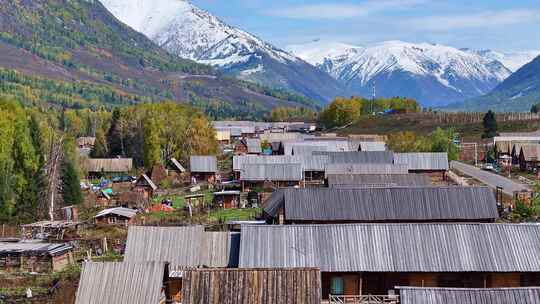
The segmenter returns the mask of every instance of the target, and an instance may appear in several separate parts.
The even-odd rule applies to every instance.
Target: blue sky
[[[248,31],[283,48],[291,44],[301,44],[317,39],[363,45],[388,40],[401,40],[411,42],[425,42],[445,44],[461,48],[490,49],[504,51],[517,50],[540,49],[540,0],[534,0],[378,0],[319,0],[315,1],[305,0],[191,0],[194,4],[213,13],[228,23]]]

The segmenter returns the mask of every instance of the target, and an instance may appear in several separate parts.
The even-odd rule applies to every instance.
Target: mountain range
[[[180,57],[194,60],[200,63],[211,65],[227,75],[269,86],[292,91],[322,102],[326,102],[346,91],[341,84],[327,74],[301,59],[247,32],[227,24],[208,12],[203,10],[184,0],[101,0],[104,5],[120,20],[137,31],[141,32],[167,51]]]
[[[290,46],[288,50],[330,74],[334,78],[345,84],[347,89],[365,96],[370,96],[374,93],[381,97],[405,96],[417,99],[425,106],[436,107],[462,101],[489,93],[517,69],[534,58],[539,52],[505,54],[492,51],[477,51],[427,43],[416,44],[399,41],[389,41],[363,47],[339,43],[326,43],[316,41],[307,44]]]
[[[187,0],[156,0],[151,2],[143,0],[100,0],[122,22],[142,33],[169,52],[178,56],[213,66],[226,75],[272,87],[288,90],[318,101],[324,104],[337,96],[359,95],[370,98],[374,92],[377,97],[407,96],[419,100],[424,106],[439,107],[469,100],[489,93],[513,73],[540,53],[536,51],[503,53],[490,50],[459,49],[437,44],[420,43],[416,44],[399,41],[388,41],[366,46],[359,46],[337,43],[325,43],[318,41],[306,44],[289,46],[286,51],[274,46],[252,34],[227,24],[212,14],[197,7]]]
[[[508,111],[512,112],[523,111],[529,111],[533,105],[540,103],[540,56],[522,67],[506,79],[491,92],[487,95],[471,99],[465,102],[448,105],[445,109],[455,111],[483,111],[490,109],[497,111]]]
[[[2,82],[0,97],[8,95],[27,103],[37,103],[68,107],[110,106],[167,100],[189,103],[198,107],[215,117],[228,117],[259,118],[275,106],[316,106],[312,101],[304,97],[223,76],[212,67],[173,55],[164,50],[142,34],[135,31],[118,20],[98,1],[74,0],[46,0],[16,1],[8,0],[0,4],[0,78]]]

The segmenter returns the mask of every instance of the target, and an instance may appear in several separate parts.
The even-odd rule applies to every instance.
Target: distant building
[[[106,209],[98,213],[95,217],[95,221],[96,225],[101,226],[116,225],[127,226],[136,215],[137,211],[136,210],[122,207],[115,207],[117,208]]]
[[[292,189],[282,189],[273,193],[266,203],[264,209],[264,214],[274,222],[293,224],[318,223],[322,224],[333,223],[373,223],[380,222],[399,223],[422,222],[492,222],[498,219],[497,203],[493,192],[487,187],[425,187],[402,187],[350,189],[324,188]]]
[[[73,247],[68,244],[57,244],[34,242],[28,242],[24,241],[16,243],[4,243],[0,242],[0,270],[8,272],[36,272],[43,273],[60,271],[74,262],[72,251]]]
[[[154,193],[158,188],[155,184],[146,174],[142,174],[137,180],[135,183],[132,191],[136,192],[141,193],[145,200],[149,202],[151,201],[153,196],[154,196]]]
[[[127,174],[132,171],[133,165],[133,160],[130,158],[122,158],[100,159],[93,159],[85,159],[83,163],[83,167],[90,177],[100,177],[110,175],[116,175]]]
[[[190,167],[191,177],[196,179],[197,182],[203,181],[213,183],[216,181],[216,174],[218,171],[217,162],[217,158],[214,156],[190,156]]]

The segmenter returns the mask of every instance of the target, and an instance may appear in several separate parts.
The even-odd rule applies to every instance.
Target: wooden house
[[[520,152],[519,160],[520,170],[525,171],[536,170],[540,165],[540,144],[529,144],[527,145],[522,145]]]
[[[58,244],[31,242],[24,242],[8,243],[0,242],[0,270],[8,272],[35,272],[44,273],[60,271],[74,262],[72,254],[73,246],[64,243]]]
[[[111,195],[104,190],[103,189],[98,192],[95,205],[99,207],[108,207],[112,206],[112,199]]]
[[[418,187],[431,185],[431,182],[428,176],[423,174],[331,174],[327,176],[327,183],[330,188],[361,188],[384,187]]]
[[[404,175],[409,173],[408,165],[404,164],[373,163],[330,163],[325,166],[325,173],[326,177],[333,175]]]
[[[241,192],[239,191],[221,191],[219,192],[215,192],[214,195],[214,206],[215,206],[226,209],[239,208],[241,207],[240,196]]]
[[[128,231],[128,235],[124,258],[124,262],[136,263],[140,263],[152,261],[157,262],[166,262],[170,263],[171,276],[179,276],[187,268],[211,267],[218,268],[238,267],[239,234],[227,232],[206,232],[202,226],[168,227],[130,226]]]
[[[191,177],[197,182],[205,181],[204,182],[212,183],[216,182],[216,175],[218,171],[217,164],[217,158],[214,156],[190,156],[190,167]]]
[[[147,208],[150,202],[143,192],[131,191],[123,192],[118,195],[117,201],[117,205],[125,208],[136,209],[142,209]]]
[[[181,303],[186,304],[275,304],[279,303],[296,304],[321,304],[321,283],[320,270],[313,268],[292,268],[290,269],[197,269],[187,270],[183,273],[182,282]]]
[[[247,191],[244,189],[252,189],[256,187],[266,187],[271,186],[272,188],[291,187],[298,187],[303,186],[303,174],[302,165],[299,163],[292,163],[290,164],[248,164],[243,166],[240,173],[240,179],[243,191]]]
[[[101,211],[94,217],[96,225],[101,226],[116,225],[127,226],[136,215],[137,211],[136,210],[122,207],[118,207],[114,208],[106,209]]]
[[[475,304],[479,303],[494,304],[514,303],[531,304],[540,304],[540,287],[506,288],[461,288],[405,287],[396,287],[399,292],[400,302],[402,304]]]
[[[381,222],[396,223],[419,222],[492,222],[498,219],[497,203],[493,193],[488,187],[423,187],[360,188],[354,189],[322,188],[294,189],[281,189],[273,193],[265,204],[264,213],[269,221],[290,224],[318,223],[322,224],[333,223],[366,223]]]
[[[256,138],[247,138],[242,140],[237,144],[235,146],[235,154],[242,155],[248,154],[257,155],[262,154],[262,149],[261,140]]]
[[[106,176],[127,174],[132,171],[133,165],[133,160],[130,158],[123,158],[101,159],[93,159],[85,159],[83,163],[83,169],[87,172],[89,177],[102,177]]]
[[[134,192],[141,193],[143,198],[149,202],[151,201],[155,191],[156,191],[158,187],[155,184],[146,174],[142,174],[137,180],[135,183],[132,191]]]
[[[540,226],[533,224],[452,224],[371,224],[319,225],[243,226],[239,262],[239,268],[265,268],[317,267],[321,270],[322,294],[324,299],[331,295],[386,295],[397,286],[481,288],[491,288],[540,286],[540,249],[530,245],[540,243]]]
[[[163,288],[165,286],[168,275],[168,268],[166,263],[151,262],[147,263],[107,262],[86,262],[83,265],[76,295],[76,304],[116,304],[120,303],[141,304],[146,304],[150,303],[154,304],[163,303],[167,300]]]
[[[297,164],[301,165],[303,174],[306,182],[318,182],[324,185],[324,179],[325,167],[328,162],[328,157],[323,155],[314,156],[300,155],[276,155],[268,156],[247,155],[243,156],[233,156],[233,171],[236,179],[240,179],[243,168],[247,165],[262,165],[269,166],[276,165]]]
[[[229,130],[216,130],[216,139],[220,144],[225,145],[229,145],[231,142],[231,131]]]
[[[409,171],[411,173],[421,173],[430,175],[434,180],[441,181],[446,180],[446,176],[449,169],[448,153],[444,152],[445,153],[395,153],[394,158],[394,164],[404,164],[408,165]]]

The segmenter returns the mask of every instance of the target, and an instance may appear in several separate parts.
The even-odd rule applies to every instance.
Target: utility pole
[[[374,115],[374,105],[376,98],[376,83],[374,79],[372,87],[372,95],[371,110],[371,114]]]

